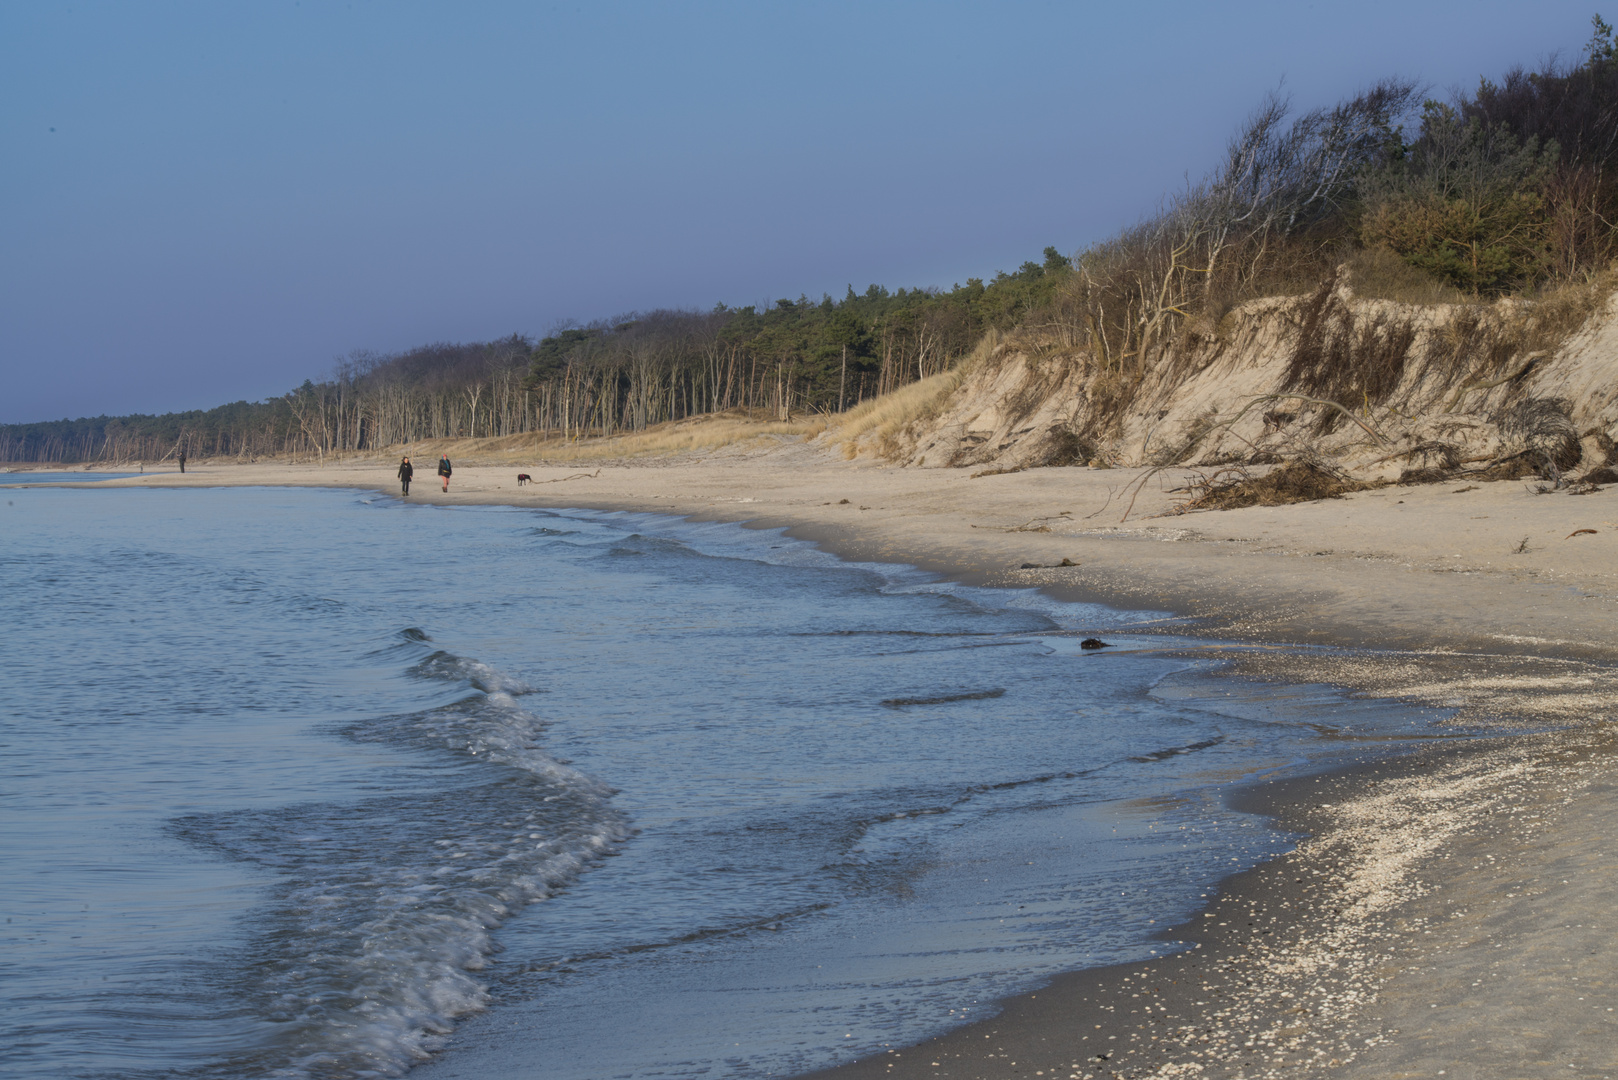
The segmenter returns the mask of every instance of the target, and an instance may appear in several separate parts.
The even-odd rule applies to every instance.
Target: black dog
[[[524,473],[519,473],[517,476],[517,480],[519,487],[531,482],[531,475]]]

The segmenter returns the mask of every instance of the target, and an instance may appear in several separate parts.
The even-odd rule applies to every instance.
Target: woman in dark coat
[[[408,496],[409,492],[409,488],[413,475],[413,467],[407,455],[402,460],[398,472],[398,476],[401,482],[403,495]]]
[[[446,455],[441,456],[438,466],[437,473],[442,478],[443,486],[443,491],[447,493],[448,484],[452,469],[450,461]]]

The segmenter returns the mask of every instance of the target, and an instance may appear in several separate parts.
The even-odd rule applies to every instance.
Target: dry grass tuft
[[[1525,351],[1539,349],[1554,350],[1567,338],[1582,328],[1589,319],[1604,308],[1608,299],[1618,288],[1618,267],[1592,276],[1585,280],[1565,283],[1543,290],[1526,298],[1526,322],[1520,347]]]
[[[1487,307],[1473,303],[1459,310],[1427,344],[1427,367],[1440,378],[1443,389],[1458,385],[1462,390],[1451,402],[1448,412],[1463,401],[1466,388],[1486,389],[1490,380],[1516,369],[1514,380],[1527,372],[1531,360],[1552,355],[1604,307],[1618,283],[1618,272],[1609,271],[1582,281],[1564,283],[1527,297],[1502,301]]]
[[[1473,298],[1425,271],[1411,265],[1388,247],[1375,246],[1352,250],[1344,264],[1347,271],[1349,286],[1356,296],[1368,299],[1381,299],[1419,306],[1474,303]]]
[[[706,415],[659,425],[638,433],[604,439],[585,440],[539,447],[547,460],[588,460],[598,458],[627,458],[670,455],[711,450],[727,446],[784,437],[812,438],[826,430],[829,422],[822,415],[795,421],[758,420],[739,412]]]
[[[828,419],[819,415],[786,422],[765,418],[765,414],[734,410],[722,413],[701,415],[652,426],[643,431],[607,437],[564,439],[540,432],[486,439],[436,440],[413,443],[408,453],[423,459],[447,452],[453,460],[469,463],[574,462],[665,456],[713,450],[729,445],[791,437],[812,438],[828,428]]]
[[[858,456],[862,441],[873,441],[879,456],[892,457],[901,452],[899,436],[914,424],[933,419],[942,412],[949,398],[972,372],[992,357],[1000,342],[999,335],[991,330],[955,368],[906,385],[883,396],[866,400],[843,414],[832,436],[839,445],[846,460]]]
[[[874,438],[878,454],[890,457],[895,450],[898,435],[911,425],[937,415],[946,399],[960,386],[961,376],[958,368],[904,386],[886,395],[866,400],[844,414],[835,434],[845,458],[852,459],[858,455],[861,440]]]
[[[1300,390],[1307,395],[1348,403],[1378,404],[1399,385],[1417,333],[1411,320],[1391,318],[1384,314],[1358,318],[1339,290],[1336,276],[1325,280],[1301,307],[1301,323],[1284,384],[1286,390]],[[1329,412],[1321,417],[1319,433],[1329,432],[1339,418]]]

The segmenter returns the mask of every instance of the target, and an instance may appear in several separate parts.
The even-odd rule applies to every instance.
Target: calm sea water
[[[1288,839],[1222,807],[1219,794],[1236,778],[1317,758],[1354,741],[1420,731],[1426,717],[1314,688],[1260,687],[1218,677],[1214,662],[1172,656],[1158,616],[1057,603],[1034,593],[963,588],[902,567],[850,565],[773,532],[623,514],[439,508],[353,492],[267,489],[156,491],[7,490],[0,512],[0,612],[9,635],[0,681],[1,1076],[86,1078],[281,1077],[511,1077],[744,1077],[792,1074],[937,1033],[1053,972],[1171,949],[1152,932],[1191,912],[1219,878],[1287,846]],[[1077,643],[1095,631],[1118,648],[1086,654]]]
[[[0,470],[0,484],[43,483],[53,484],[68,483],[84,483],[143,475],[141,472],[117,472],[82,470],[54,470],[32,471],[19,469],[11,471]],[[154,468],[154,476],[158,470]]]

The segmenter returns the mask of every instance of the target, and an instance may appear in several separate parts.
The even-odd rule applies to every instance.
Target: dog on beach
[[[520,473],[516,475],[519,488],[532,481],[531,480],[531,475],[524,473]]]

